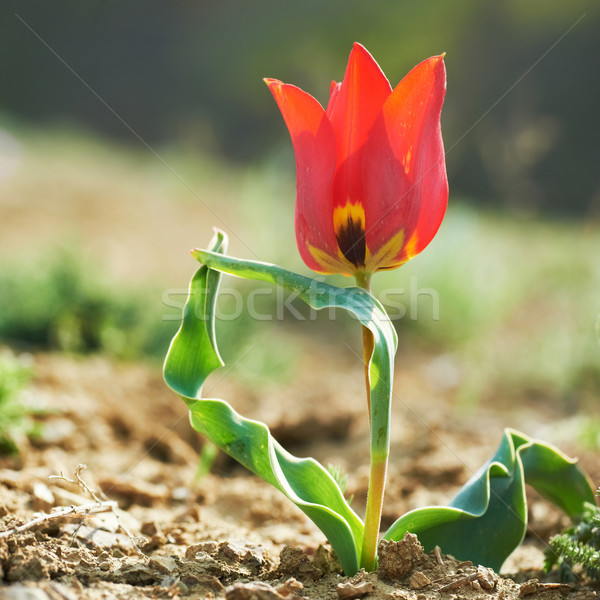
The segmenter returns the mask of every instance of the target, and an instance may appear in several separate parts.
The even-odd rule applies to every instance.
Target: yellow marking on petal
[[[397,259],[403,249],[404,239],[404,230],[400,230],[385,243],[376,253],[371,255],[367,247],[367,256],[365,262],[365,270],[372,272],[381,269],[394,268],[402,263]]]
[[[356,271],[356,267],[344,257],[339,249],[337,258],[320,249],[313,246],[307,242],[307,247],[312,257],[323,269],[320,273],[327,274],[338,273],[350,276]]]
[[[351,222],[357,224],[364,232],[365,228],[365,216],[364,209],[361,203],[352,203],[349,201],[343,206],[336,206],[333,213],[334,232],[338,234],[342,228],[347,227],[348,223]]]
[[[418,238],[415,232],[408,241],[405,248],[406,261],[411,259],[418,254],[416,247],[418,242]]]

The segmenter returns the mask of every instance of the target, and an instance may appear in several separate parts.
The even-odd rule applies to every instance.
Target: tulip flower
[[[371,273],[400,266],[424,250],[436,233],[446,211],[448,191],[440,118],[446,87],[446,78],[443,55],[430,58],[420,63],[393,89],[377,63],[363,46],[355,43],[342,83],[332,82],[329,101],[325,110],[312,96],[295,86],[273,79],[265,79],[279,107],[290,133],[296,156],[297,188],[295,227],[298,250],[307,266],[319,273],[353,275],[358,286],[370,291]],[[361,565],[369,570],[375,566],[376,546],[380,525],[390,440],[380,447],[373,444],[374,434],[372,430],[371,465]],[[374,344],[371,330],[363,326],[363,349],[368,411],[371,419],[378,407],[371,407],[370,367]]]
[[[378,64],[363,46],[356,43],[352,50],[342,83],[332,83],[328,105],[325,110],[312,96],[295,86],[273,79],[265,79],[279,107],[290,133],[295,151],[297,172],[296,237],[300,254],[309,268],[324,274],[369,275],[376,271],[398,267],[422,251],[435,236],[447,207],[448,189],[440,124],[440,115],[446,88],[446,80],[443,56],[430,57],[412,69],[393,90]]]

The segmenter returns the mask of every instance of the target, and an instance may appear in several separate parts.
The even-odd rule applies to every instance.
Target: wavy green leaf
[[[459,492],[448,507],[432,506],[413,510],[400,517],[385,534],[385,539],[398,540],[408,531],[416,534],[428,552],[438,544],[443,551],[463,560],[468,560],[499,570],[508,556],[523,541],[527,524],[527,507],[525,484],[529,484],[572,517],[582,513],[586,502],[595,502],[593,490],[585,475],[576,465],[576,461],[567,457],[551,445],[535,440],[513,430],[506,430],[497,452]]]
[[[180,329],[172,341],[164,366],[164,376],[167,383],[189,406],[192,426],[247,468],[280,490],[302,510],[323,532],[338,555],[346,574],[351,575],[358,570],[364,525],[347,503],[339,487],[326,469],[311,458],[298,459],[287,452],[272,436],[264,424],[242,417],[222,400],[201,398],[202,387],[209,374],[223,364],[218,353],[214,332],[215,308],[221,271],[240,277],[265,281],[282,286],[316,310],[333,307],[346,309],[373,332],[375,345],[370,365],[371,416],[377,436],[372,446],[374,452],[385,454],[389,451],[389,420],[393,358],[397,343],[395,331],[380,303],[365,291],[357,288],[340,288],[264,263],[234,259],[223,255],[226,244],[225,235],[219,232],[211,244],[211,251],[196,250],[192,253],[202,264],[192,279]]]

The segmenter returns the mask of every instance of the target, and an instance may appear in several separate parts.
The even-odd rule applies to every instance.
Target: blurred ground
[[[56,520],[0,541],[0,552],[6,595],[26,599],[24,585],[38,588],[40,598],[223,596],[232,583],[264,580],[273,586],[293,576],[302,582],[309,597],[335,598],[339,575],[315,573],[314,565],[290,567],[279,555],[284,545],[299,546],[313,559],[324,538],[305,517],[270,488],[219,455],[210,474],[196,478],[201,441],[188,424],[185,408],[164,386],[157,357],[164,356],[165,335],[151,353],[123,351],[136,342],[140,327],[170,333],[174,323],[165,320],[164,290],[185,288],[195,265],[187,250],[207,243],[214,225],[228,229],[233,255],[270,260],[301,271],[293,242],[293,183],[266,166],[263,171],[228,170],[201,157],[164,153],[168,169],[154,157],[128,152],[86,138],[12,130],[2,143],[14,145],[0,180],[0,271],[1,335],[14,352],[31,352],[33,380],[23,397],[42,409],[40,438],[19,440],[20,456],[3,458],[0,473],[0,517],[3,530],[26,522],[37,511],[91,501],[79,486],[47,478],[62,472],[71,479],[78,464],[87,464],[84,479],[119,504],[119,520],[136,536],[145,536],[140,557],[113,517]],[[407,312],[397,323],[400,335],[393,418],[392,456],[383,527],[411,507],[447,502],[498,445],[504,427],[510,426],[559,445],[566,453],[578,456],[596,484],[600,480],[598,391],[600,387],[598,348],[594,327],[598,314],[598,224],[524,222],[462,209],[455,205],[437,239],[426,252],[400,271],[380,276],[378,292]],[[257,323],[244,314],[238,320],[220,323],[228,367],[208,381],[209,395],[225,398],[243,415],[264,420],[290,452],[341,466],[348,474],[348,493],[362,514],[367,486],[368,455],[359,330],[345,319]],[[519,584],[540,571],[544,542],[565,524],[561,516],[533,495],[528,543],[505,566]],[[49,268],[51,253],[63,244],[83,260],[60,294],[58,280],[35,278]],[[415,598],[436,588],[389,587],[384,578],[373,580],[373,598]],[[515,597],[522,589],[501,581],[494,590],[461,589],[462,597]],[[39,318],[41,338],[26,338],[26,323],[10,330],[6,314]],[[93,280],[103,271],[103,283],[76,292],[81,270]],[[85,323],[98,321],[97,347],[87,347]],[[109,314],[129,298],[134,306],[116,325]],[[48,313],[27,303],[38,295],[42,305],[58,304],[65,310]],[[440,580],[450,581],[459,567],[449,559]],[[229,589],[230,598],[272,593]],[[137,290],[143,292],[150,305],[135,304]],[[540,598],[559,597],[560,591],[542,590]],[[421,293],[411,296],[412,277]]]

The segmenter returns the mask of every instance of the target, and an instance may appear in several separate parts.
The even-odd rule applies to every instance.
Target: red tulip
[[[446,79],[443,55],[429,58],[413,68],[394,90],[376,62],[364,47],[357,43],[352,48],[343,83],[332,83],[329,102],[325,111],[312,96],[295,86],[272,79],[265,80],[278,104],[290,133],[295,151],[297,172],[296,237],[300,253],[307,266],[320,273],[341,273],[349,275],[398,267],[419,253],[429,244],[439,228],[447,206],[448,188],[440,123],[440,115],[446,88]]]

